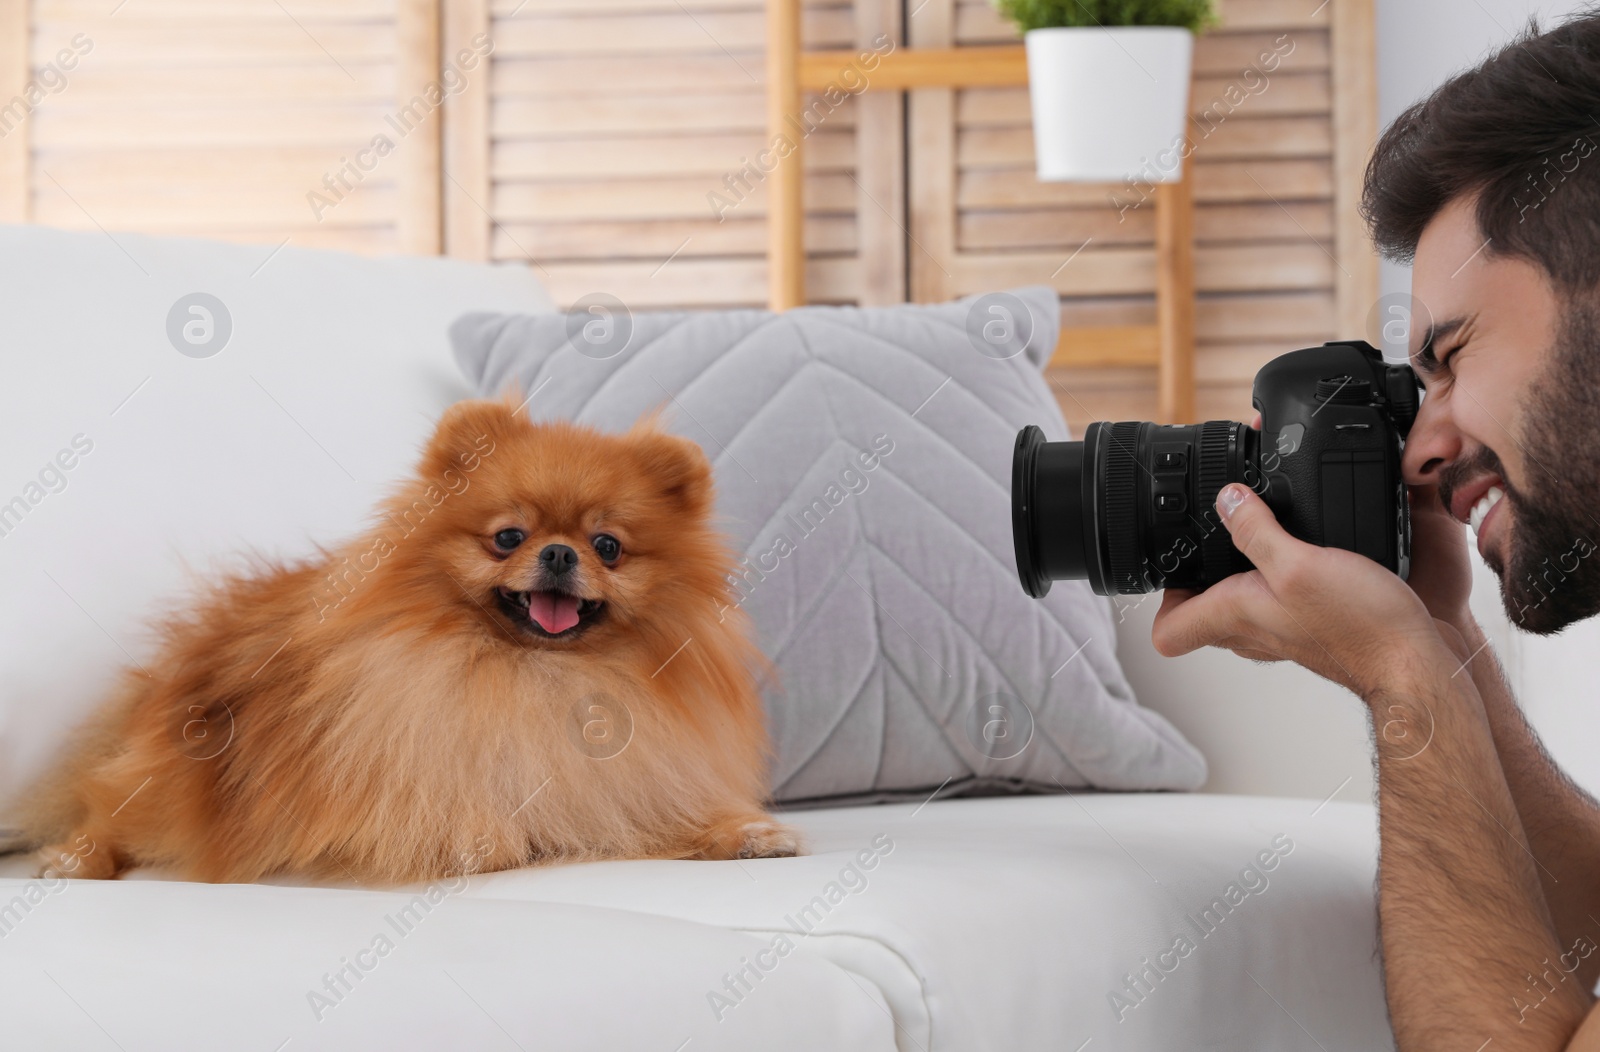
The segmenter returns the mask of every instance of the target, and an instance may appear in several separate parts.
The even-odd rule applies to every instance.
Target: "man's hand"
[[[1228,577],[1202,593],[1176,589],[1167,590],[1153,627],[1155,649],[1167,656],[1182,655],[1205,646],[1221,646],[1254,660],[1291,660],[1370,699],[1395,673],[1425,656],[1454,654],[1441,637],[1428,604],[1399,577],[1372,560],[1347,550],[1316,547],[1288,535],[1259,496],[1240,484],[1232,484],[1221,492],[1216,507],[1236,546],[1257,569]],[[1442,602],[1451,597],[1443,588],[1435,598]]]
[[[1436,487],[1411,487],[1412,563],[1407,583],[1422,600],[1434,618],[1452,625],[1465,634],[1472,621],[1469,606],[1472,578],[1467,527],[1452,516],[1440,501]]]
[[[1465,637],[1476,637],[1478,633],[1469,608],[1472,578],[1467,527],[1454,518],[1440,500],[1436,486],[1408,487],[1412,533],[1412,560],[1407,582],[1422,600],[1433,617],[1454,627]],[[1257,412],[1250,426],[1259,431],[1262,426],[1262,415]]]

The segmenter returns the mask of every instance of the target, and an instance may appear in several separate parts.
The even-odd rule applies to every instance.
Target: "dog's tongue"
[[[578,598],[568,594],[535,591],[529,594],[529,616],[548,633],[558,634],[578,624]]]

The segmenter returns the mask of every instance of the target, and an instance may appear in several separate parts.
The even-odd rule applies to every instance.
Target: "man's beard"
[[[1521,490],[1501,483],[1514,515],[1507,560],[1494,548],[1483,557],[1500,579],[1504,606],[1512,624],[1534,634],[1549,635],[1600,612],[1600,558],[1592,558],[1600,548],[1600,379],[1600,306],[1586,298],[1574,298],[1563,314],[1560,329],[1544,370],[1530,385],[1523,420],[1521,446],[1527,477]],[[1491,470],[1506,478],[1497,456],[1487,448],[1452,469]]]

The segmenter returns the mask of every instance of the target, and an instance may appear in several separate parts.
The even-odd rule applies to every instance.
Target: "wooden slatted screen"
[[[748,0],[127,0],[0,0],[0,220],[208,236],[239,240],[531,261],[560,304],[605,291],[640,309],[765,304],[764,183],[748,166],[763,150],[764,3]],[[1225,26],[1199,40],[1194,88],[1200,415],[1242,416],[1250,377],[1271,354],[1338,335],[1361,335],[1377,274],[1356,207],[1363,163],[1376,134],[1371,0],[1219,0]],[[1037,182],[1025,88],[847,95],[805,139],[807,284],[813,302],[937,301],[966,293],[1045,281],[1059,289],[1068,325],[1111,326],[1154,322],[1154,208],[1117,209],[1110,188]],[[980,0],[811,0],[802,29],[808,48],[871,48],[884,37],[922,47],[1015,43],[1015,32]],[[1093,369],[1058,376],[1070,420],[1153,418],[1155,393],[1149,369]],[[378,158],[370,150],[380,135],[394,148]]]
[[[114,0],[0,0],[0,49],[26,48],[22,73],[0,53],[0,106],[35,82],[40,102],[0,117],[3,218],[69,227],[196,235],[243,241],[327,246],[365,251],[438,252],[440,241],[438,174],[440,113],[414,102],[438,76],[438,0],[131,0],[119,7]],[[62,69],[62,49],[77,52],[71,70]],[[373,145],[382,136],[393,149]]]
[[[488,32],[494,41],[492,74],[484,91],[450,101],[445,194],[449,253],[465,258],[532,259],[557,302],[568,304],[589,293],[606,292],[637,308],[764,305],[766,183],[751,167],[769,147],[764,125],[764,11],[760,0],[471,0],[447,6],[446,44],[475,32]],[[807,231],[813,299],[832,302],[894,302],[903,298],[900,101],[849,98],[826,114],[807,139]],[[826,0],[806,6],[805,39],[819,47],[852,47],[898,29],[889,2],[865,0],[854,6]]]
[[[1370,95],[1339,103],[1333,61],[1335,42],[1347,42],[1349,78],[1371,79],[1370,0],[1220,0],[1224,26],[1197,41],[1191,134],[1194,140],[1199,416],[1237,418],[1249,412],[1248,384],[1263,361],[1294,346],[1363,333],[1365,312],[1376,294],[1376,268],[1358,224],[1350,226],[1360,167],[1377,129]],[[1034,176],[1029,102],[1024,88],[917,91],[909,102],[912,297],[924,302],[1022,284],[1051,283],[1062,295],[1064,323],[1093,327],[1154,322],[1154,209],[1119,207],[1141,197],[1126,187],[1041,183]],[[1058,370],[1060,400],[1075,429],[1094,419],[1153,419],[1155,386],[1149,369]],[[1015,43],[1017,33],[982,0],[926,0],[910,23],[911,44],[920,48]]]

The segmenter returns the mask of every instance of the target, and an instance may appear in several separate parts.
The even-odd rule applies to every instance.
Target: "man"
[[[1508,616],[1524,630],[1547,634],[1600,611],[1600,155],[1600,19],[1600,12],[1573,19],[1543,36],[1534,22],[1523,37],[1402,115],[1379,142],[1367,173],[1363,211],[1384,254],[1414,263],[1413,363],[1427,391],[1402,459],[1413,507],[1414,563],[1408,582],[1354,553],[1311,546],[1286,534],[1261,498],[1242,485],[1224,489],[1217,506],[1235,544],[1258,567],[1199,594],[1168,591],[1154,627],[1155,645],[1168,656],[1216,645],[1257,660],[1292,660],[1355,691],[1371,709],[1377,754],[1380,831],[1379,915],[1390,1013],[1399,1049],[1478,1051],[1600,1049],[1600,1020],[1591,996],[1600,964],[1600,808],[1554,765],[1521,715],[1481,630],[1469,612],[1468,530],[1499,579]]]

